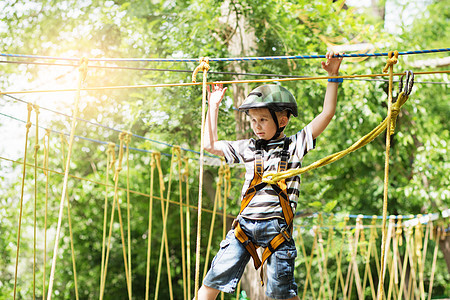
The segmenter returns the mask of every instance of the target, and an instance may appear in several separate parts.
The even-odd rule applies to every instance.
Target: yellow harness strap
[[[259,247],[252,243],[240,226],[238,219],[235,219],[232,226],[236,237],[244,246],[250,254],[252,256],[255,269],[259,269],[264,263],[276,250],[284,241],[290,240],[291,237],[287,229],[291,228],[294,216],[289,203],[289,199],[287,193],[287,186],[284,179],[270,186],[277,192],[285,221],[288,226],[281,232],[273,238],[263,252],[262,259],[260,259],[256,250]],[[262,182],[263,172],[264,171],[262,155],[262,150],[257,149],[255,156],[255,171],[254,176],[241,202],[240,214],[248,205],[258,190],[262,189],[267,184]],[[285,137],[284,145],[278,169],[279,173],[287,169],[289,153],[288,154],[289,139]],[[264,279],[263,268],[261,268],[260,276],[261,278],[261,285],[264,286]]]

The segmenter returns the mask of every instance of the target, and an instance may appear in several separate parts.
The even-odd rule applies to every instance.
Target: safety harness
[[[281,232],[273,238],[263,252],[261,260],[255,250],[259,247],[250,241],[248,237],[242,229],[237,218],[234,221],[232,226],[236,237],[245,247],[252,257],[255,269],[259,269],[264,263],[277,249],[284,241],[289,241],[291,237],[292,224],[294,215],[289,202],[289,198],[287,192],[287,186],[284,179],[274,184],[269,184],[277,194],[282,208],[283,216],[288,226],[283,228]],[[263,151],[260,144],[256,143],[255,159],[254,164],[254,176],[242,199],[241,204],[240,215],[250,202],[256,193],[267,185],[262,179],[264,170],[263,161]],[[278,167],[278,172],[286,171],[289,158],[289,147],[290,139],[285,136],[284,141],[283,149],[280,154],[281,158]],[[264,284],[263,268],[261,268],[260,274],[262,287]]]

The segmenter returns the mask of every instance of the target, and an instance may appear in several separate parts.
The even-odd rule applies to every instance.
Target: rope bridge
[[[369,226],[364,225],[361,218],[357,218],[355,225],[349,225],[347,218],[342,226],[333,226],[326,230],[321,216],[317,220],[317,224],[308,231],[299,225],[295,237],[302,250],[303,258],[296,269],[297,276],[303,283],[302,299],[351,298],[355,291],[360,300],[367,293],[378,299],[404,296],[425,299],[425,293],[431,299],[437,253],[438,242],[435,242],[431,270],[425,264],[428,242],[433,239],[437,241],[447,234],[440,228],[435,228],[431,222],[424,228],[421,223],[414,227],[402,228],[401,217],[396,225],[392,218],[387,228],[387,186],[389,163],[389,138],[394,117],[407,98],[408,93],[403,93],[399,101],[392,105],[392,77],[404,73],[393,73],[393,66],[399,54],[390,53],[385,72],[389,69],[389,88],[388,117],[376,131],[376,136],[386,129],[388,133],[386,143],[385,192],[381,230],[382,241],[381,248],[377,246],[378,227],[374,222]],[[197,209],[197,224],[195,266],[195,282],[191,283],[191,221],[189,197],[189,160],[184,157],[180,147],[173,146],[169,174],[162,174],[161,153],[153,151],[150,157],[150,194],[140,193],[148,198],[147,254],[145,295],[147,300],[151,291],[157,300],[161,289],[163,261],[167,275],[167,288],[170,299],[178,299],[181,295],[174,295],[172,271],[180,266],[173,266],[170,257],[167,221],[173,204],[179,208],[179,228],[170,227],[170,231],[179,230],[180,236],[181,267],[182,281],[183,299],[189,299],[197,295],[200,279],[200,259],[202,252],[201,235],[203,206],[202,202],[203,170],[203,140],[201,143],[199,165],[199,189]],[[42,290],[42,298],[52,299],[64,205],[67,206],[68,225],[71,247],[75,297],[79,300],[75,251],[73,240],[68,184],[69,178],[75,178],[70,173],[71,158],[73,150],[80,92],[84,90],[119,88],[131,88],[196,85],[195,80],[196,72],[203,71],[202,140],[206,108],[206,89],[209,60],[203,57],[193,76],[194,83],[139,86],[127,87],[86,87],[88,59],[80,60],[78,89],[35,91],[0,92],[4,94],[76,91],[69,141],[61,138],[60,150],[64,167],[62,188],[51,268],[48,284],[46,270],[47,221],[49,192],[49,174],[56,171],[49,169],[50,133],[48,129],[42,142],[44,149],[44,163],[39,167],[38,152],[41,146],[39,139],[39,106],[28,104],[24,155],[22,163],[22,170],[18,232],[14,282],[14,300],[17,291],[21,232],[27,166],[34,169],[34,181],[33,298],[36,297],[37,210],[38,200],[38,170],[42,171],[45,176],[45,200],[44,251]],[[117,158],[114,144],[109,144],[106,153],[105,183],[96,182],[104,191],[101,267],[98,292],[101,300],[107,291],[108,265],[113,245],[113,232],[115,227],[119,227],[126,287],[129,300],[133,295],[133,284],[131,236],[131,211],[130,166],[129,153],[132,134],[128,132],[120,132]],[[203,276],[207,267],[218,207],[222,207],[222,236],[226,234],[227,217],[226,202],[230,189],[230,169],[223,163],[218,171],[218,178],[211,220]],[[155,239],[160,242],[155,288],[150,287],[150,279],[154,274],[150,271],[152,248],[152,229],[159,224],[162,229],[161,236]],[[33,109],[35,113],[34,165],[29,165],[27,159],[29,132],[32,125],[31,116]],[[329,77],[287,78],[276,81],[383,76],[383,74]],[[156,217],[153,211],[155,199],[160,200],[161,225],[154,221]],[[227,83],[269,82],[273,80],[238,81],[222,82]],[[125,167],[126,187],[119,186]],[[387,292],[385,290],[384,277],[388,272],[389,276]],[[178,202],[171,198],[177,184]],[[159,186],[159,194],[153,191],[156,180]],[[335,268],[336,274],[333,279],[328,271]],[[312,248],[308,247],[307,239],[312,239]],[[366,240],[367,229],[371,229]],[[350,257],[348,263],[343,257]],[[122,208],[127,212],[122,216]],[[421,72],[427,74],[438,72]],[[428,289],[424,288],[427,281]],[[367,144],[367,138],[362,144]]]

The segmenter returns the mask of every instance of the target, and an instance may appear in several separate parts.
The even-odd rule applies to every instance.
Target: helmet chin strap
[[[277,127],[277,129],[273,137],[268,140],[260,139],[256,141],[256,149],[263,149],[267,150],[266,148],[269,141],[278,139],[285,128],[285,126],[281,127],[279,126],[278,119],[275,112],[273,110],[269,109],[270,112],[275,123]]]
[[[271,109],[269,109],[270,112],[273,119],[275,123],[277,128],[276,132],[273,137],[268,140],[268,141],[273,140],[275,140],[279,138],[281,133],[282,133],[285,128],[285,126],[281,127],[279,126],[278,119],[275,112]]]

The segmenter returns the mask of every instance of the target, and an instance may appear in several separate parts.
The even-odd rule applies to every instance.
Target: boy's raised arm
[[[212,154],[220,156],[224,156],[224,153],[220,149],[216,149],[215,144],[218,140],[217,129],[217,125],[219,106],[222,100],[227,89],[226,86],[224,89],[222,84],[217,85],[207,86],[208,92],[208,108],[206,117],[204,142],[205,141],[204,149]]]
[[[338,82],[328,82],[322,112],[318,115],[311,121],[310,126],[312,131],[312,135],[314,139],[318,137],[326,128],[335,114],[337,97]],[[324,70],[328,72],[328,76],[338,76],[339,72],[339,68],[343,57],[334,57],[334,52],[328,52],[326,55],[327,61],[321,63]],[[340,55],[337,52],[336,55]]]

